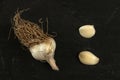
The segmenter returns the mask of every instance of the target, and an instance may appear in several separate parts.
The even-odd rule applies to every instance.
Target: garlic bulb
[[[32,22],[28,20],[26,20],[22,18],[21,17],[22,12],[27,11],[25,10],[17,10],[17,11],[14,17],[13,16],[13,20],[14,24],[13,23],[14,29],[13,27],[14,31],[14,32],[17,37],[21,43],[22,44],[29,49],[34,59],[35,57],[35,59],[40,61],[44,60],[48,62],[54,71],[55,70],[59,70],[59,69],[56,64],[55,61],[54,56],[56,47],[56,43],[54,39],[46,32],[44,32],[42,28],[41,28],[43,24],[42,17],[40,20],[41,26],[38,25],[33,22]],[[46,17],[46,19],[48,25],[48,20]]]
[[[82,63],[88,65],[95,65],[99,62],[99,58],[92,53],[93,52],[87,51],[83,51],[79,53],[79,59],[81,62]]]
[[[83,25],[85,26],[81,26],[79,29],[79,32],[82,37],[86,38],[90,38],[94,36],[96,32],[94,26],[92,25]]]
[[[54,56],[56,45],[56,43],[54,39],[52,38],[47,38],[49,39],[44,42],[37,45],[32,46],[34,47],[30,47],[30,49],[29,49],[32,55],[36,60],[41,60],[39,61],[43,60],[47,61],[49,63],[53,70],[59,70],[59,69],[56,64],[55,61]]]

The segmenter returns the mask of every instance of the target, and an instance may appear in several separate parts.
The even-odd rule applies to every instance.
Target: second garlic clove
[[[87,51],[83,51],[79,53],[79,58],[80,62],[86,65],[95,65],[99,62],[99,58],[92,53],[93,52]]]
[[[94,36],[96,32],[96,31],[93,25],[83,25],[85,26],[81,26],[79,29],[79,32],[82,37],[86,38],[90,38]]]

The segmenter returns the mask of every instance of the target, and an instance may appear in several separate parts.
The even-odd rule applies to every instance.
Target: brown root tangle
[[[49,35],[48,34],[43,32],[43,30],[39,27],[40,26],[32,22],[21,18],[21,15],[25,10],[18,11],[18,9],[14,17],[13,18],[13,23],[14,21],[13,27],[14,25],[13,30],[14,28],[14,33],[23,45],[29,48],[30,47],[43,42],[44,41],[48,38],[49,38]]]

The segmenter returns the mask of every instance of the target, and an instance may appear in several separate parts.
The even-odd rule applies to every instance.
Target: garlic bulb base
[[[41,61],[43,61],[43,60],[48,62],[52,69],[58,71],[59,71],[59,69],[56,64],[55,61],[54,56],[56,47],[56,43],[54,39],[53,38],[49,38],[49,39],[42,43],[32,46],[34,47],[30,47],[30,49],[29,49],[34,59]]]

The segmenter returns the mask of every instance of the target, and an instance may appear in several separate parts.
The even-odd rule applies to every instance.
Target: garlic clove
[[[79,32],[82,37],[86,38],[90,38],[94,36],[96,32],[95,27],[94,29],[94,25],[83,25],[85,26],[81,26],[79,29]]]
[[[92,53],[93,52],[87,51],[83,51],[79,53],[79,58],[80,62],[86,65],[95,65],[99,62],[99,58]]]

